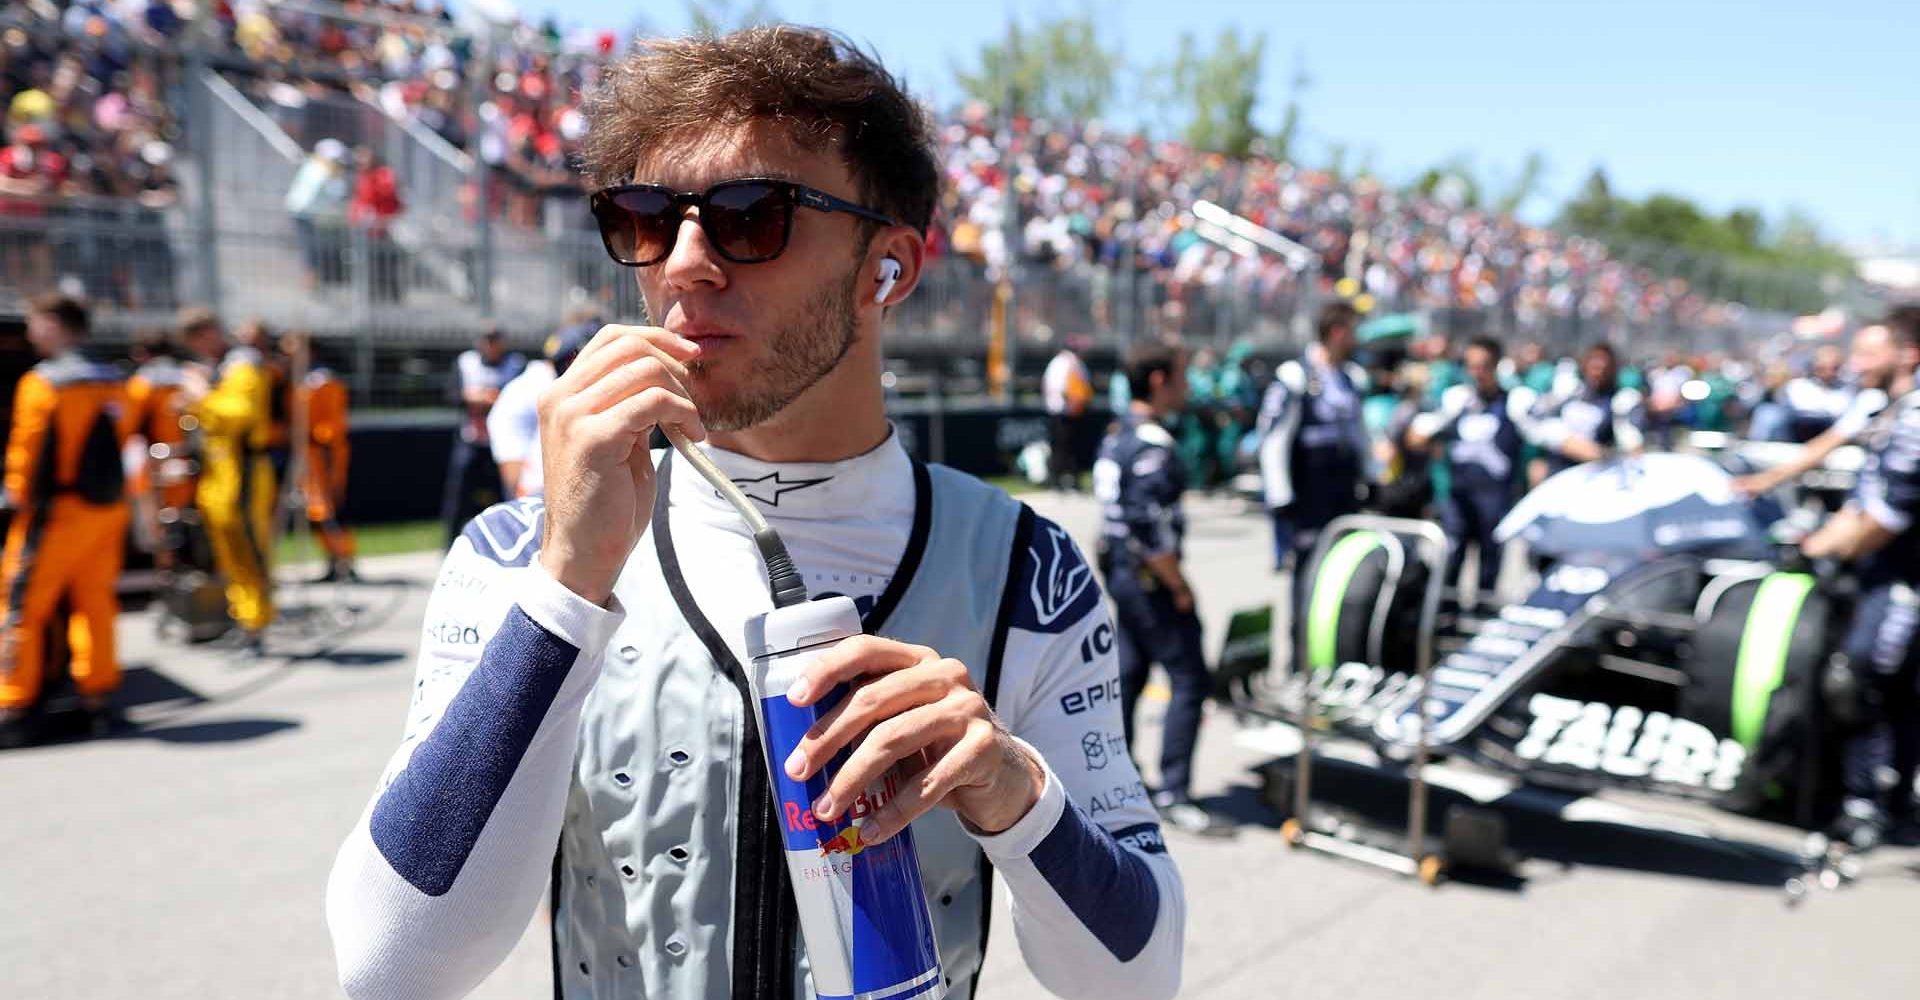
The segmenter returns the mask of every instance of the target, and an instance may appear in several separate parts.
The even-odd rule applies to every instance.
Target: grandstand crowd
[[[1261,155],[1231,158],[1090,123],[1004,117],[971,103],[942,115],[938,155],[946,173],[932,249],[977,265],[976,278],[997,279],[1015,264],[1026,279],[1057,271],[1090,284],[1085,307],[1028,324],[1033,340],[1079,332],[1232,330],[1331,292],[1393,310],[1462,310],[1490,316],[1478,328],[1536,331],[1558,319],[1585,333],[1657,324],[1668,330],[1715,327],[1739,309],[1611,256],[1604,246],[1469,205],[1443,186],[1430,196],[1395,190],[1369,176],[1345,177]],[[613,32],[562,33],[553,23],[496,25],[485,38],[438,3],[223,0],[205,7],[213,23],[196,25],[202,6],[161,0],[33,0],[8,15],[0,61],[8,121],[0,172],[1,211],[17,215],[44,212],[39,200],[91,193],[166,205],[176,199],[181,124],[168,110],[185,45],[195,45],[312,156],[328,150],[353,191],[366,157],[331,154],[328,140],[356,145],[297,113],[311,101],[348,100],[429,130],[491,168],[460,193],[465,222],[482,210],[514,226],[535,230],[550,215],[585,228],[577,154],[586,126],[579,99],[622,48]],[[1192,209],[1204,199],[1313,252],[1320,264],[1312,270],[1273,252],[1233,252],[1201,236]],[[356,211],[355,223],[384,231],[392,214],[430,210],[403,188],[393,191],[388,216]],[[1223,323],[1198,316],[1208,301],[1229,290],[1246,306]],[[44,290],[60,269],[43,260],[18,274],[25,293]],[[1114,315],[1118,288],[1146,305],[1133,315]],[[83,288],[97,299],[126,301],[130,296]]]

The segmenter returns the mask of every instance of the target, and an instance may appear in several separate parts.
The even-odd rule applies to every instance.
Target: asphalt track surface
[[[366,586],[285,592],[284,600],[310,609],[275,639],[277,653],[257,662],[155,639],[151,614],[128,614],[120,627],[135,733],[99,742],[70,742],[0,755],[0,998],[48,998],[314,998],[339,996],[323,916],[323,886],[333,856],[398,737],[434,556],[369,559]],[[1531,856],[1513,878],[1425,887],[1369,867],[1284,847],[1251,768],[1266,756],[1237,743],[1237,721],[1214,711],[1203,729],[1195,790],[1247,824],[1231,839],[1168,838],[1185,876],[1189,906],[1183,997],[1674,998],[1873,997],[1911,995],[1920,979],[1920,852],[1891,850],[1871,857],[1858,883],[1787,906],[1778,858],[1612,823],[1565,824],[1514,815],[1517,844]],[[1226,502],[1193,500],[1189,560],[1213,649],[1228,612],[1276,596],[1264,521]],[[545,915],[537,915],[517,949],[475,997],[550,997]],[[1048,996],[1026,972],[1005,913],[998,915],[980,996],[1024,999]],[[1660,815],[1789,846],[1797,837],[1688,806],[1653,802]],[[1031,500],[1086,542],[1098,517],[1090,501],[1044,495]],[[1319,786],[1336,799],[1394,801],[1398,788],[1331,773]],[[1145,722],[1139,756],[1151,759],[1156,724]]]

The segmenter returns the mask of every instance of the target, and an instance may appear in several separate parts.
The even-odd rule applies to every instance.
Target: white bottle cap
[[[862,622],[856,606],[851,598],[842,595],[774,610],[766,614],[749,619],[745,626],[746,646],[750,657],[756,659],[838,641],[863,632]]]

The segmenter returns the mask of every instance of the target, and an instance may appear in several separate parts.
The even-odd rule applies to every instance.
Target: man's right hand
[[[1172,589],[1171,597],[1175,610],[1181,614],[1191,614],[1195,608],[1195,602],[1193,593],[1183,580],[1180,585]]]
[[[692,438],[703,441],[706,432],[685,388],[687,362],[698,354],[698,345],[661,328],[609,325],[599,331],[564,374],[542,392],[538,407],[546,498],[545,529],[539,558],[542,566],[562,585],[595,604],[604,605],[622,568],[648,524],[655,496],[654,468],[649,448],[651,432],[659,424],[677,425]]]

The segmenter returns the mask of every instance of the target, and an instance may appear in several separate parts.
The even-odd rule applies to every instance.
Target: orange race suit
[[[353,560],[356,545],[353,536],[339,521],[339,510],[345,499],[349,462],[348,421],[348,389],[329,369],[317,368],[309,371],[295,404],[307,413],[308,452],[306,456],[304,484],[307,517],[329,558],[337,567]]]
[[[185,443],[185,434],[180,426],[181,404],[180,393],[185,370],[172,357],[159,357],[141,366],[126,383],[129,407],[127,433],[130,439],[139,439],[144,452],[138,461],[131,463],[133,471],[128,490],[129,498],[149,498],[159,508],[185,508],[193,503],[194,487],[190,477],[164,474],[162,464],[151,459],[151,445],[165,445],[177,457],[167,460],[177,468],[178,456]]]
[[[4,473],[5,496],[16,509],[0,562],[0,579],[7,601],[7,619],[0,645],[0,709],[25,709],[38,700],[44,676],[47,631],[64,596],[72,613],[68,623],[71,675],[82,697],[105,697],[119,686],[121,676],[115,653],[116,589],[129,517],[122,456],[128,407],[125,384],[119,371],[71,352],[35,365],[18,383]]]

